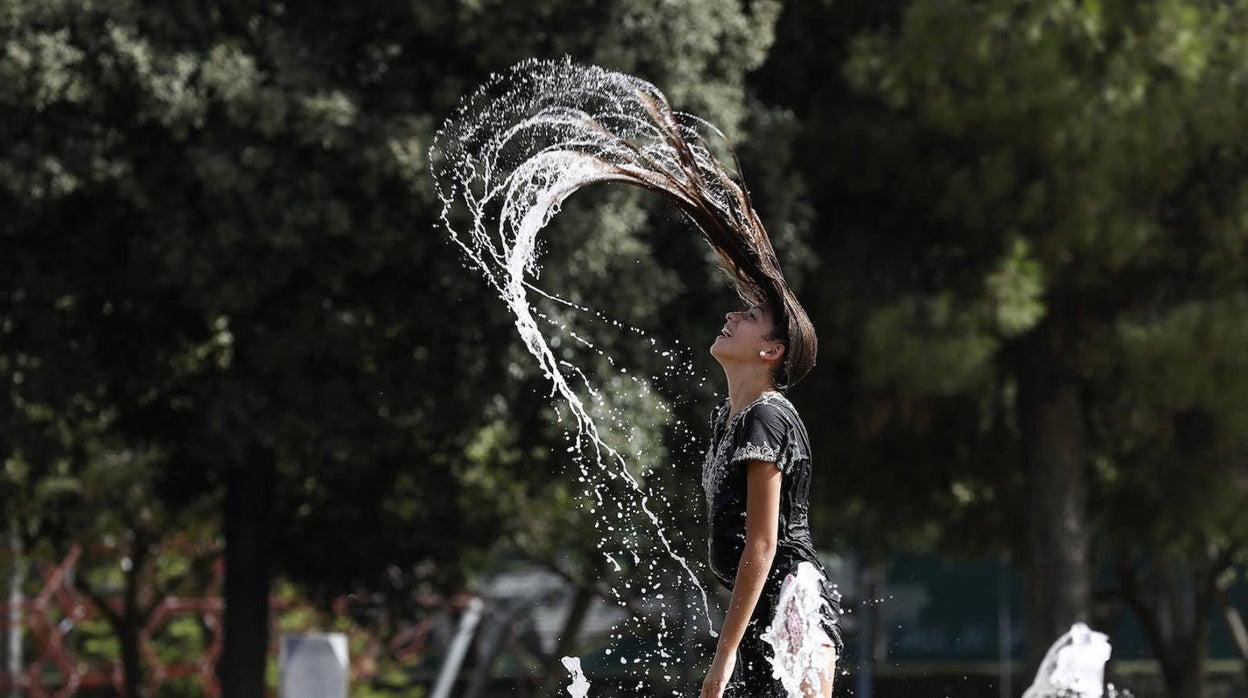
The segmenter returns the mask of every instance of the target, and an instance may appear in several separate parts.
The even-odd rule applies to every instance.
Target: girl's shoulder
[[[809,446],[805,428],[792,403],[779,392],[765,394],[745,408],[739,414],[740,420],[736,423],[734,442],[737,447],[731,457],[731,461],[748,460],[773,461],[782,472],[789,473],[794,463],[809,459]]]
[[[758,422],[791,424],[802,422],[794,405],[779,391],[767,391],[736,413],[732,415],[730,399],[726,398],[719,402],[712,411],[710,422],[713,428],[730,427],[741,424]]]
[[[749,418],[759,420],[771,420],[792,421],[800,419],[794,405],[781,393],[777,391],[770,391],[765,393],[741,411],[742,418]]]

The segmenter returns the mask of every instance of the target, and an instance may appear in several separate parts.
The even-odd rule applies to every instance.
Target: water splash
[[[666,196],[693,217],[702,210],[701,232],[715,221],[756,217],[742,188],[732,182],[700,134],[717,130],[698,118],[673,112],[659,89],[635,77],[563,61],[527,61],[487,81],[439,130],[430,149],[430,161],[446,227],[469,261],[512,311],[517,332],[574,424],[571,452],[590,456],[576,459],[597,511],[608,505],[603,480],[623,482],[661,547],[681,568],[700,593],[708,631],[714,636],[707,595],[684,556],[676,551],[651,504],[652,496],[631,472],[626,457],[595,420],[595,406],[604,404],[603,389],[589,374],[558,356],[540,325],[534,299],[546,299],[574,308],[579,307],[537,286],[540,233],[571,194],[595,182],[630,183]],[[617,530],[617,521],[602,526],[621,541],[638,540],[637,531]],[[592,349],[593,343],[573,333],[573,339]],[[635,549],[621,552],[641,564]],[[650,387],[634,379],[643,393]]]
[[[809,562],[801,562],[794,573],[788,576],[781,587],[774,618],[762,635],[762,639],[770,645],[773,651],[772,666],[773,677],[779,680],[791,698],[801,698],[805,693],[804,687],[817,688],[825,678],[830,659],[831,641],[821,626],[821,619],[827,615],[826,609],[827,603],[820,592],[824,576]]]
[[[1104,667],[1111,655],[1111,647],[1105,634],[1093,631],[1084,623],[1077,623],[1051,646],[1041,663],[1033,684],[1023,693],[1023,698],[1103,698]]]
[[[561,662],[571,675],[572,683],[565,689],[572,698],[585,698],[588,694],[590,683],[586,678],[582,670],[580,658],[576,657],[562,657]]]

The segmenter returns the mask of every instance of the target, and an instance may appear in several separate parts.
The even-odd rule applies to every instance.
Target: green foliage
[[[424,155],[436,124],[487,75],[523,58],[565,55],[635,73],[660,85],[678,107],[712,119],[728,133],[786,268],[821,332],[820,370],[793,394],[815,436],[819,541],[884,558],[901,549],[980,554],[1018,548],[1022,496],[1018,383],[1021,349],[1045,326],[1067,328],[1069,373],[1080,387],[1101,554],[1163,547],[1179,558],[1209,544],[1243,550],[1248,532],[1241,504],[1248,415],[1244,285],[1248,277],[1248,123],[1241,117],[1248,77],[1244,3],[915,0],[911,2],[610,2],[459,0],[374,5],[217,2],[191,7],[139,2],[0,0],[0,208],[0,256],[7,264],[0,286],[0,494],[10,521],[35,548],[56,549],[88,532],[117,537],[185,529],[209,538],[227,469],[271,465],[279,475],[273,511],[279,569],[319,600],[347,590],[383,589],[398,608],[417,590],[456,591],[501,557],[536,561],[577,580],[628,580],[606,572],[560,419],[504,311],[441,238]],[[696,460],[718,373],[702,345],[734,302],[686,223],[642,192],[602,188],[577,195],[546,232],[541,288],[603,315],[540,299],[538,309],[560,357],[591,370],[626,368],[589,403],[682,542],[701,538]],[[150,574],[171,588],[200,571],[190,556],[157,555]],[[168,629],[170,647],[193,643],[194,629],[183,622]],[[119,572],[99,569],[85,577],[103,588],[123,584]],[[695,370],[672,373],[672,357]]]
[[[135,2],[5,0],[0,5],[0,105],[3,109],[0,162],[0,254],[12,270],[0,284],[0,371],[9,401],[0,430],[4,502],[23,502],[19,523],[32,543],[71,541],[87,531],[151,537],[161,529],[211,525],[224,473],[237,468],[274,467],[279,475],[273,508],[279,569],[320,598],[351,589],[383,589],[398,608],[417,590],[452,591],[499,551],[540,550],[582,566],[595,556],[591,520],[563,481],[570,469],[558,415],[551,410],[501,308],[470,275],[438,232],[424,155],[435,125],[487,74],[528,56],[564,54],[638,72],[662,85],[676,101],[738,135],[755,107],[745,100],[744,75],[765,58],[779,4],[698,1],[659,8],[624,0],[594,6],[557,0],[535,3],[459,2],[300,6],[222,1],[194,7]],[[651,336],[669,345],[691,325],[713,334],[699,300],[724,297],[688,227],[636,192],[612,193],[571,205],[549,237],[546,279],[552,290],[654,333],[617,338],[613,326],[550,306],[547,317],[586,332],[640,377],[662,370]],[[672,406],[663,387],[622,378],[597,409],[640,475],[668,459],[663,427],[705,412],[705,387]],[[151,572],[172,582],[194,569],[190,562],[160,558]],[[121,579],[102,570],[88,575],[101,588],[116,587]],[[171,648],[186,639],[180,624],[167,630]]]
[[[1045,320],[1071,326],[1073,365],[1090,409],[1089,460],[1097,480],[1093,514],[1136,541],[1174,541],[1177,530],[1239,530],[1215,507],[1200,512],[1178,502],[1242,498],[1241,480],[1243,373],[1235,313],[1245,280],[1244,121],[1230,117],[1243,97],[1245,43],[1236,28],[1248,10],[1238,3],[920,2],[902,3],[797,3],[780,20],[777,44],[756,86],[772,103],[796,110],[802,121],[794,158],[815,198],[817,221],[835,223],[812,240],[822,266],[816,322],[824,339],[819,403],[806,412],[840,432],[818,456],[838,482],[818,493],[830,506],[823,517],[865,549],[875,535],[905,548],[939,545],[941,550],[1014,547],[1018,525],[962,527],[964,516],[1000,520],[1003,505],[1017,500],[1020,435],[1016,417],[1018,348]],[[1168,445],[1179,423],[1198,424],[1209,449]],[[877,508],[901,514],[875,517],[864,527],[859,516]],[[1165,536],[1144,533],[1164,525]]]
[[[1243,293],[1234,293],[1206,302],[1186,302],[1161,313],[1138,314],[1121,318],[1114,328],[1122,358],[1122,380],[1137,401],[1166,412],[1200,409],[1211,415],[1228,435],[1243,433],[1248,426],[1248,406],[1242,398],[1248,391],[1248,332],[1241,321],[1248,308],[1248,297]]]
[[[998,334],[1007,339],[1021,335],[1035,328],[1046,312],[1043,300],[1045,290],[1042,266],[1029,254],[1029,247],[1025,241],[1019,239],[1001,260],[997,269],[988,275],[985,281],[987,299],[991,308],[993,324]]]
[[[864,382],[874,386],[902,385],[908,391],[918,395],[946,396],[981,388],[992,379],[992,359],[998,347],[997,341],[972,324],[971,319],[955,310],[952,297],[944,296],[924,301],[908,299],[882,309],[867,321],[862,338],[862,366]]]

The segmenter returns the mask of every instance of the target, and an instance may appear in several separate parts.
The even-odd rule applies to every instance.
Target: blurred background
[[[1111,636],[1110,680],[1142,697],[1248,696],[1248,2],[1237,0],[325,0],[314,3],[232,0],[0,0],[0,525],[4,538],[0,688],[6,696],[275,696],[282,634],[333,631],[347,637],[351,697],[433,697],[440,677],[453,696],[557,696],[569,680],[559,657],[581,656],[595,696],[695,694],[714,644],[696,618],[670,619],[680,655],[669,670],[638,674],[604,651],[633,643],[641,653],[657,632],[642,585],[603,558],[545,381],[519,343],[506,309],[447,242],[426,161],[435,128],[488,75],[525,58],[567,56],[640,76],[727,132],[783,264],[820,333],[819,368],[790,394],[810,428],[815,452],[814,537],[845,597],[847,650],[837,696],[1020,696],[1047,646],[1078,619]],[[693,230],[654,196],[603,187],[571,200],[546,237],[542,283],[685,354],[697,375],[662,414],[646,399],[623,405],[648,453],[646,485],[672,494],[663,514],[670,534],[698,558],[704,538],[699,451],[722,378],[704,350],[737,303]],[[600,348],[660,372],[653,348],[629,333],[599,332]]]

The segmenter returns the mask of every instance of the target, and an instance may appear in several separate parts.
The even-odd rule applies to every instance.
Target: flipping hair
[[[679,171],[670,171],[670,162],[643,161],[652,167],[640,171],[620,164],[620,181],[632,183],[670,199],[692,222],[717,255],[719,265],[731,280],[739,297],[748,304],[764,304],[773,312],[774,336],[787,345],[785,359],[777,370],[775,379],[778,389],[788,389],[805,377],[816,364],[817,338],[813,324],[786,281],[768,234],[752,204],[750,195],[740,175],[740,164],[733,149],[728,145],[738,177],[731,176],[709,149],[697,126],[709,129],[727,143],[726,137],[710,123],[672,110],[661,95],[645,94],[642,103],[667,143],[678,156]]]
[[[530,60],[487,82],[441,127],[430,149],[431,168],[447,227],[454,231],[448,216],[458,201],[466,206],[474,221],[466,237],[457,241],[505,297],[516,290],[501,280],[516,275],[509,263],[530,253],[536,233],[555,213],[565,197],[594,182],[616,181],[641,187],[672,201],[691,221],[717,255],[719,263],[744,301],[772,308],[776,334],[788,347],[775,377],[778,388],[787,389],[802,379],[814,366],[818,343],[812,324],[787,283],[770,240],[740,176],[740,165],[724,134],[704,119],[673,110],[662,93],[653,85],[636,77],[567,61]],[[716,158],[704,134],[712,134],[732,154],[732,173]],[[496,230],[484,224],[497,219]]]

